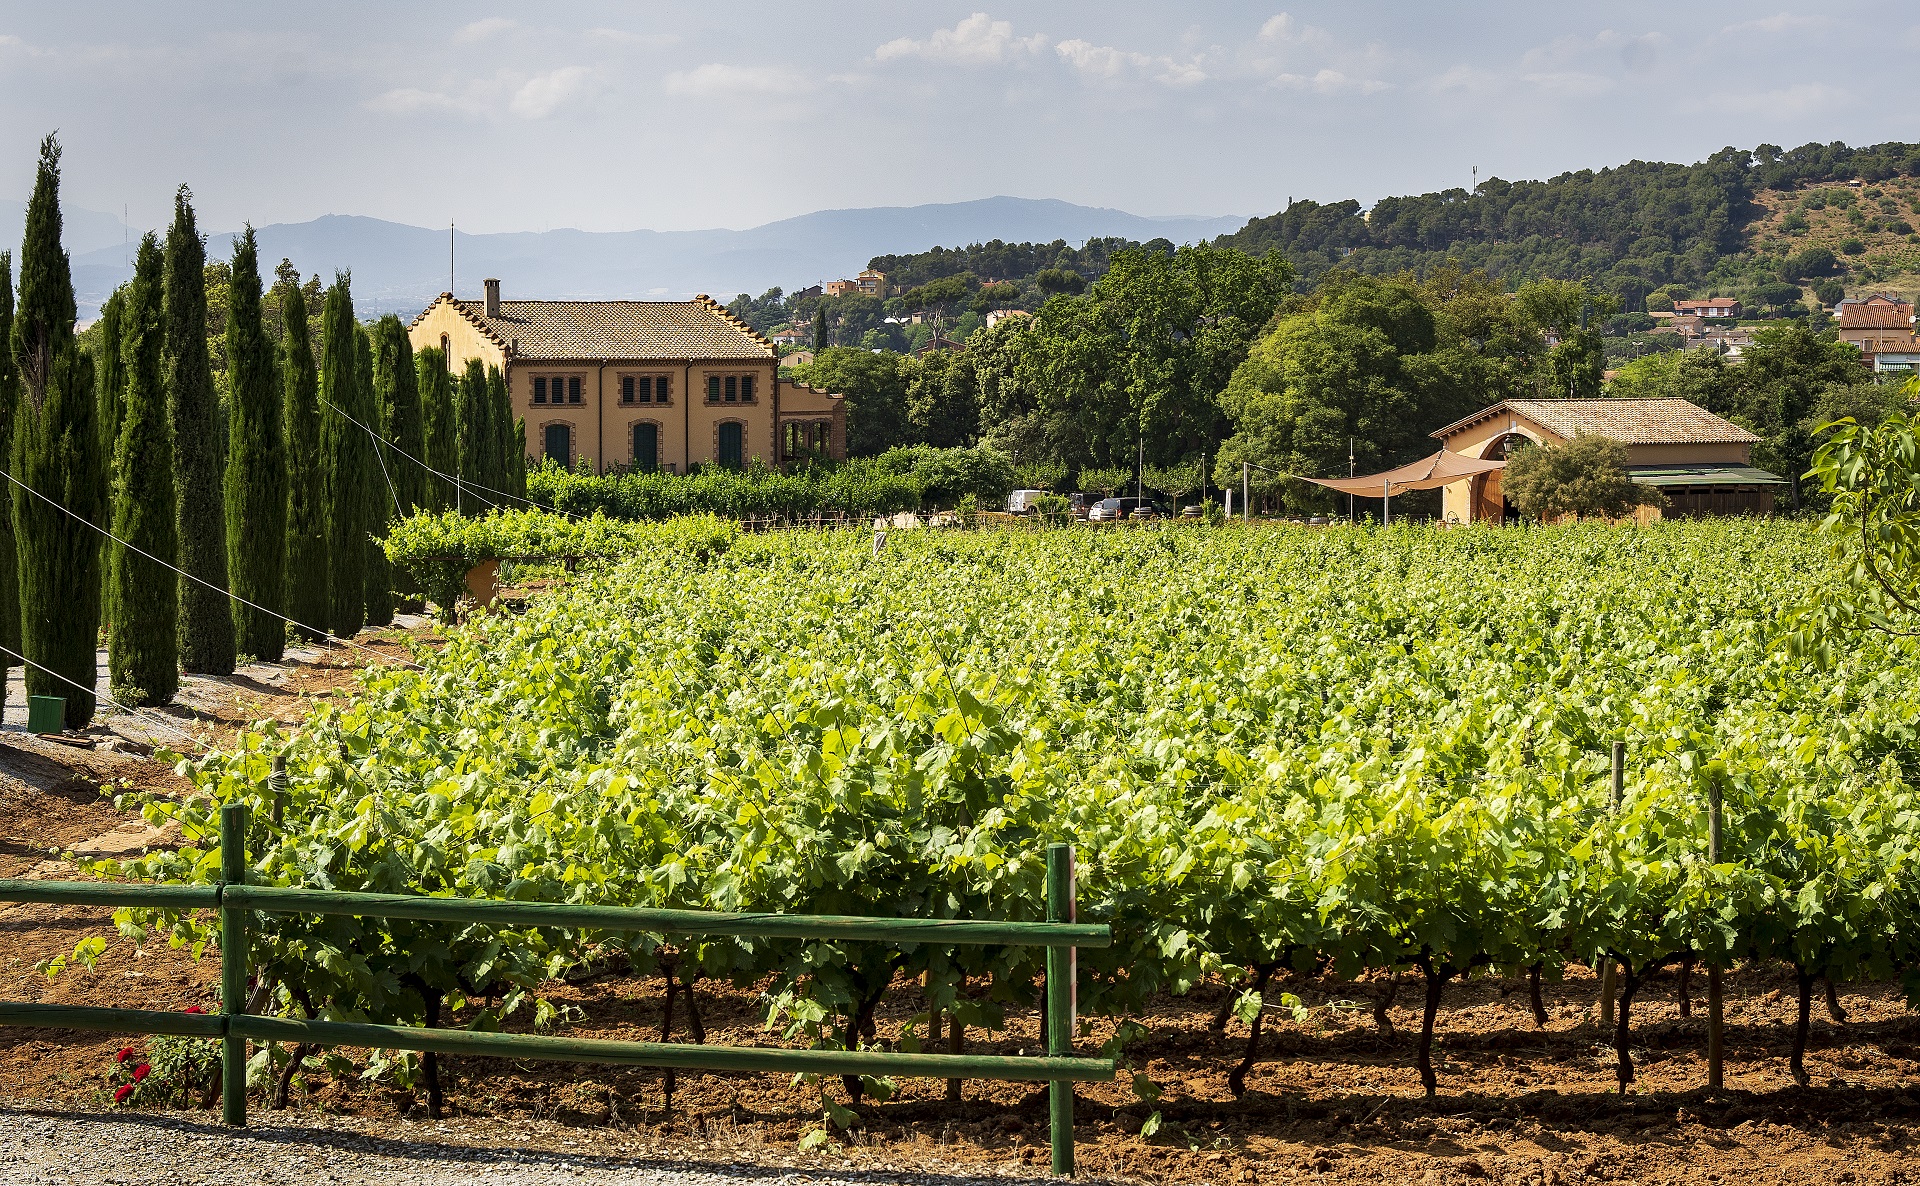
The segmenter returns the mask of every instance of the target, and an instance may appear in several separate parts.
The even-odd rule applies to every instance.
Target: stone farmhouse
[[[527,455],[536,465],[549,459],[574,468],[584,459],[595,472],[630,470],[684,473],[703,463],[739,467],[755,461],[778,467],[814,458],[845,459],[846,415],[843,397],[782,378],[774,345],[705,294],[688,301],[502,301],[499,280],[487,279],[484,300],[461,299],[443,292],[408,327],[413,348],[441,347],[457,376],[474,357],[505,374],[515,415],[525,419]]]
[[[1640,519],[1772,513],[1776,492],[1786,490],[1788,481],[1751,465],[1751,449],[1760,437],[1683,399],[1586,399],[1514,399],[1500,402],[1431,433],[1447,451],[1478,460],[1504,461],[1510,450],[1525,444],[1562,444],[1580,435],[1600,435],[1626,446],[1628,474],[1636,481],[1657,488],[1669,499],[1666,509],[1640,508]],[[1514,514],[1501,492],[1502,473],[1498,470],[1466,477],[1443,488],[1443,517],[1458,523],[1511,520]]]

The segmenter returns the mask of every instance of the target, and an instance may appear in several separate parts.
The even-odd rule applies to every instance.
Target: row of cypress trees
[[[132,278],[104,304],[97,357],[78,345],[70,264],[60,245],[59,143],[50,135],[43,142],[20,255],[17,307],[11,255],[0,257],[0,449],[11,494],[0,540],[0,666],[26,660],[28,694],[65,697],[67,726],[82,727],[94,716],[95,649],[105,608],[110,680],[115,698],[131,704],[163,704],[177,692],[180,671],[230,674],[240,653],[270,661],[282,658],[290,621],[313,640],[391,621],[397,604],[393,576],[376,539],[391,519],[422,509],[480,508],[499,499],[464,483],[524,494],[524,453],[500,372],[471,365],[456,384],[437,349],[414,356],[405,327],[391,314],[369,327],[354,319],[349,276],[340,273],[326,294],[317,364],[301,287],[289,283],[280,295],[284,327],[277,349],[265,323],[257,241],[250,226],[234,243],[225,342],[230,389],[223,417],[208,350],[205,254],[187,187],[180,187],[165,241],[150,232],[141,241]],[[432,477],[424,465],[458,476],[458,484]]]

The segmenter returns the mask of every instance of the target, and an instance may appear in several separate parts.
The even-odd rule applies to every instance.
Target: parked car
[[[1089,522],[1113,522],[1128,519],[1146,519],[1160,517],[1161,512],[1150,499],[1134,497],[1114,497],[1101,500],[1090,509],[1088,516]]]
[[[1049,491],[1034,489],[1018,489],[1011,492],[1007,498],[1006,509],[1008,513],[1019,515],[1034,513],[1034,500],[1046,495]]]
[[[1071,493],[1068,497],[1072,512],[1075,518],[1079,520],[1085,520],[1089,518],[1090,508],[1093,503],[1099,501],[1084,493]]]

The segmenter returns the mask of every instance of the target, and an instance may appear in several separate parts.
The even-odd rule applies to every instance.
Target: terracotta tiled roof
[[[1683,399],[1522,399],[1505,401],[1429,434],[1442,440],[1459,430],[1510,410],[1526,417],[1557,436],[1569,440],[1580,434],[1604,436],[1628,445],[1674,444],[1757,443],[1760,437]]]
[[[710,298],[702,294],[689,301],[501,301],[498,317],[486,317],[484,300],[451,300],[460,313],[495,341],[513,347],[516,360],[563,359],[687,359],[768,360],[775,354],[771,343]]]
[[[1912,306],[1905,302],[1864,302],[1844,301],[1838,308],[1838,325],[1843,329],[1883,328],[1904,329],[1911,328]]]

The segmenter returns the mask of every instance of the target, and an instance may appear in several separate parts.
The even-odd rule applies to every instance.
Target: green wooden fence
[[[249,1040],[438,1052],[448,1054],[745,1072],[749,1071],[1048,1081],[1053,1173],[1073,1174],[1072,1082],[1113,1080],[1114,1061],[1073,1055],[1075,948],[1110,946],[1109,927],[1075,923],[1072,851],[1066,844],[1049,845],[1047,856],[1047,923],[708,912],[534,903],[252,886],[246,885],[246,806],[227,803],[220,816],[222,882],[209,887],[0,879],[0,901],[219,911],[223,1012],[217,1015],[0,1001],[0,1024],[216,1038],[223,1040],[223,1118],[230,1125],[246,1124],[246,1046]],[[638,932],[963,945],[1022,945],[1047,947],[1046,1056],[999,1056],[713,1046],[590,1039],[257,1016],[245,1013],[248,969],[247,917],[253,912],[403,918],[514,926],[578,927]]]

